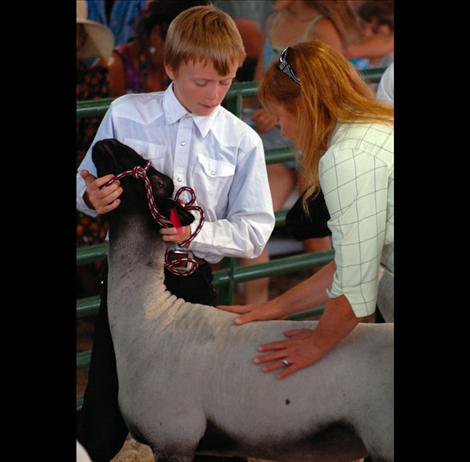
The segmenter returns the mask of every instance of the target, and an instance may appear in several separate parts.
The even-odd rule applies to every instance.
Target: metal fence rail
[[[230,284],[233,280],[235,284],[265,277],[281,275],[293,272],[325,265],[333,259],[333,251],[325,252],[308,252],[297,255],[287,257],[279,258],[269,262],[260,264],[241,267],[227,268],[213,272],[213,284],[215,288],[220,288]],[[98,311],[100,300],[100,296],[93,296],[77,300],[77,318],[80,318],[92,315],[96,315]],[[107,255],[106,248],[103,248],[102,259]]]
[[[240,83],[233,83],[225,98],[222,105],[239,117],[241,113],[241,105],[243,98],[256,96],[258,87],[258,82],[242,82]],[[79,117],[103,116],[111,103],[115,98],[100,99],[85,101],[77,101],[76,115]],[[378,68],[376,69],[370,69],[359,72],[359,73],[367,83],[378,83],[386,68]]]
[[[219,304],[232,304],[235,285],[240,282],[289,273],[295,271],[322,266],[333,259],[333,251],[312,253],[312,252],[276,259],[267,263],[236,268],[235,258],[225,258],[222,262],[223,269],[214,272],[213,286],[219,289]],[[258,82],[244,82],[242,83],[234,83],[224,99],[223,105],[236,115],[240,117],[243,98],[257,96]],[[100,100],[78,101],[76,113],[78,117],[102,117],[115,97]],[[77,265],[89,264],[107,257],[107,244],[100,244],[77,249]],[[95,296],[77,300],[77,319],[96,314],[99,306],[99,296]],[[278,148],[265,151],[266,164],[272,164],[294,159],[294,151],[290,148]],[[359,72],[367,83],[378,83],[386,68],[378,68]],[[325,307],[321,306],[288,317],[289,319],[298,320],[321,314]],[[88,367],[91,355],[90,351],[77,353],[77,369]],[[285,225],[286,210],[276,213],[276,227],[280,227]],[[77,411],[81,408],[83,397],[77,396]]]

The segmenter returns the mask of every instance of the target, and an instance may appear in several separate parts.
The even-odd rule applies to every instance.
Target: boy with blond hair
[[[206,220],[200,232],[187,248],[188,254],[197,259],[199,266],[193,275],[180,277],[165,270],[165,284],[172,293],[190,302],[215,306],[215,300],[210,263],[217,263],[225,256],[251,258],[259,256],[266,244],[274,227],[274,217],[262,142],[254,130],[220,105],[245,57],[243,43],[234,21],[212,5],[194,7],[182,12],[170,25],[165,42],[165,69],[172,82],[165,92],[125,95],[112,102],[77,173],[77,209],[91,216],[108,213],[120,205],[121,187],[118,182],[103,187],[111,175],[98,178],[91,156],[93,145],[101,139],[114,138],[131,147],[143,157],[151,161],[153,167],[172,178],[176,189],[186,185],[195,189],[198,205],[204,209]],[[78,433],[78,438],[95,462],[108,461],[120,450],[129,432],[120,413],[117,399],[118,387],[114,352],[107,315],[106,274],[103,281],[102,298],[96,326],[87,389],[85,394]],[[164,240],[174,249],[193,234],[197,225],[197,220],[183,229],[165,228],[159,230]],[[197,456],[196,460],[218,460]]]

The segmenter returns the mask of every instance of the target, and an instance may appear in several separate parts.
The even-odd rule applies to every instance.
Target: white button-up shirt
[[[339,124],[330,137],[327,150],[320,160],[319,169],[320,183],[330,215],[328,225],[332,233],[332,243],[335,253],[336,271],[334,275],[332,286],[327,292],[330,297],[346,296],[356,316],[361,317],[372,314],[375,310],[381,264],[393,274],[394,268],[394,133],[393,125],[365,124]]]
[[[198,116],[187,111],[176,98],[171,84],[165,92],[126,95],[114,100],[103,119],[93,142],[78,169],[77,178],[77,210],[95,217],[96,211],[88,208],[83,198],[87,186],[78,172],[87,168],[95,177],[97,173],[91,155],[93,144],[102,139],[114,138],[131,147],[144,158],[150,161],[154,168],[172,178],[176,191],[183,186],[190,186],[196,193],[196,204],[205,210],[205,222],[201,231],[188,247],[195,255],[212,263],[218,262],[225,256],[254,258],[260,255],[272,232],[275,222],[262,142],[258,134],[250,127],[220,105],[209,116]],[[195,221],[190,225],[193,232],[198,224],[198,213]]]

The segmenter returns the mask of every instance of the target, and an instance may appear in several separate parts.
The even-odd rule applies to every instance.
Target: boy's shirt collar
[[[163,98],[163,108],[167,124],[172,124],[179,121],[183,117],[188,116],[192,118],[202,137],[204,138],[212,127],[221,109],[220,105],[215,108],[212,113],[206,116],[199,116],[192,113],[188,112],[175,96],[173,89],[173,83],[171,83],[165,91]]]

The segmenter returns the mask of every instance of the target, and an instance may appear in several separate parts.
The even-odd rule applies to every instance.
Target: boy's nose
[[[219,94],[217,86],[213,85],[215,86],[211,86],[208,88],[208,92],[206,93],[206,97],[211,101],[216,101],[218,98]]]

